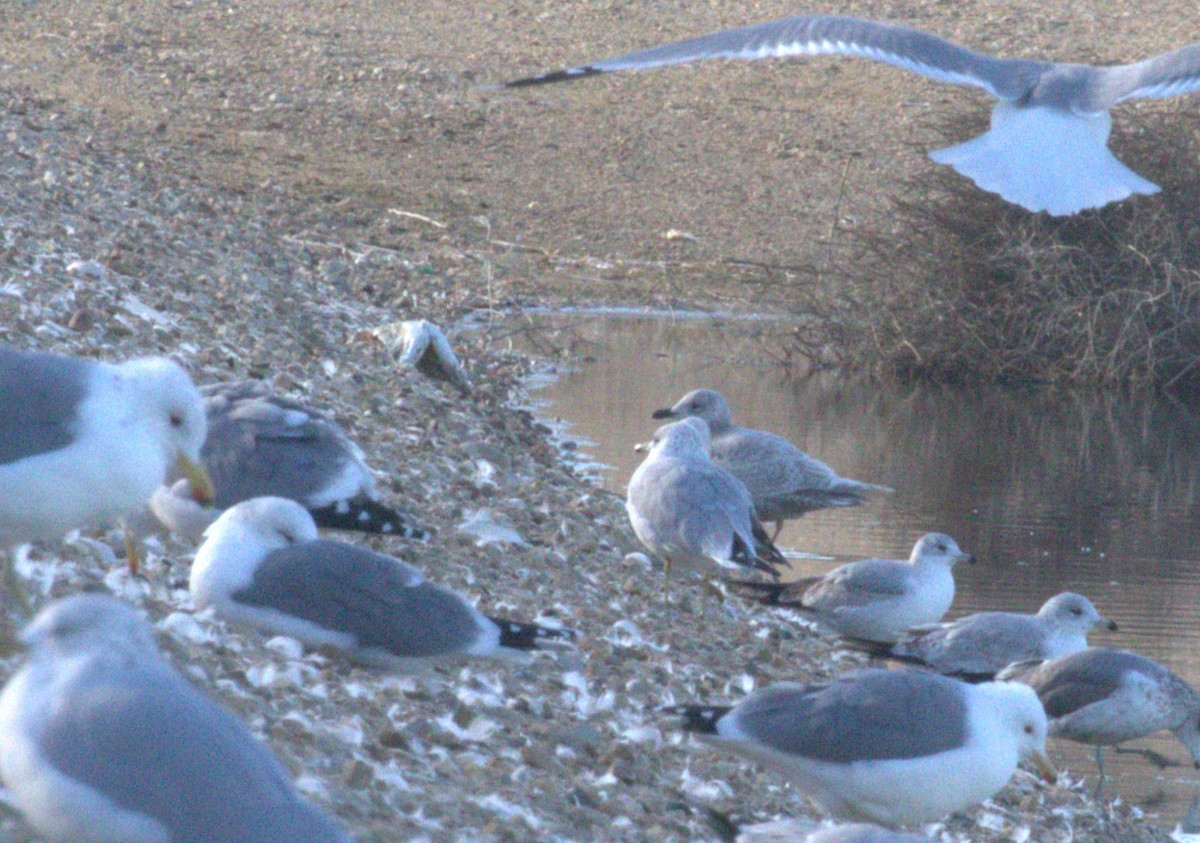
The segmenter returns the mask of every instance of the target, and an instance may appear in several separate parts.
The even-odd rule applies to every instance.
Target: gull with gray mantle
[[[1029,210],[1066,216],[1140,194],[1154,194],[1161,188],[1124,166],[1106,147],[1112,124],[1109,108],[1131,98],[1163,98],[1190,93],[1200,88],[1200,42],[1132,64],[1103,66],[1035,60],[999,58],[975,52],[928,33],[902,26],[843,16],[815,14],[797,16],[688,39],[507,83],[510,88],[576,79],[608,72],[649,68],[711,58],[744,59],[830,54],[857,56],[885,62],[943,82],[982,88],[999,100],[992,110],[990,131],[962,144],[933,152],[930,156],[937,163],[948,164],[981,187]]]
[[[191,568],[189,587],[197,608],[211,608],[228,621],[291,637],[313,646],[326,646],[341,650],[363,664],[391,670],[410,670],[439,659],[468,656],[518,657],[542,645],[569,641],[577,635],[571,630],[490,618],[455,593],[424,581],[421,572],[397,559],[346,543],[320,539],[310,513],[295,501],[279,498],[258,498],[228,508],[208,530]]]
[[[969,684],[924,671],[866,670],[819,684],[780,683],[764,687],[733,706],[684,705],[672,709],[684,717],[683,728],[720,747],[778,769],[827,812],[841,818],[869,821],[890,827],[920,825],[989,798],[1008,782],[1020,760],[1031,759],[1050,781],[1057,775],[1043,752],[1048,722],[1036,695],[1018,683]]]
[[[1087,597],[1065,591],[1046,601],[1036,615],[1005,612],[985,612],[969,615],[948,623],[915,628],[894,644],[848,639],[847,643],[874,656],[921,666],[967,681],[977,682],[991,679],[1004,668],[1014,662],[1051,659],[1086,649],[1088,633],[1099,626],[1116,631],[1117,624],[1102,617]]]
[[[226,509],[239,502],[265,496],[287,497],[304,504],[320,527],[421,539],[428,536],[406,511],[380,503],[373,474],[360,447],[348,438],[340,426],[310,407],[275,393],[266,382],[250,380],[209,385],[201,389],[209,431],[199,454],[212,477],[216,492],[213,509],[198,506],[187,478],[154,492],[149,507],[160,522],[184,539],[198,544],[208,526]]]
[[[784,521],[821,508],[856,506],[863,503],[869,493],[894,491],[888,487],[869,484],[839,476],[826,464],[808,455],[782,436],[766,431],[733,425],[729,404],[719,392],[709,389],[698,389],[688,393],[671,408],[653,411],[653,419],[699,417],[708,424],[710,432],[710,459],[734,475],[749,489],[759,519],[764,522],[775,522],[774,541],[782,529]]]
[[[331,819],[298,795],[286,771],[234,716],[194,688],[160,656],[148,624],[133,609],[110,596],[95,594],[69,597],[47,606],[20,635],[30,651],[29,661],[7,684],[0,698],[0,775],[13,803],[43,838],[58,843],[210,843],[221,840],[248,843],[349,843],[350,837]]]
[[[103,526],[131,514],[144,505],[173,469],[189,479],[194,497],[209,501],[213,496],[212,482],[198,462],[207,427],[201,398],[185,370],[166,358],[147,358],[112,364],[38,351],[20,351],[0,346],[0,490],[0,551],[32,541],[57,540],[72,529]],[[133,542],[126,540],[131,564],[137,559]],[[15,572],[6,564],[6,576],[14,586]]]
[[[731,582],[735,592],[767,605],[790,608],[805,614],[844,637],[874,642],[893,643],[899,641],[910,629],[938,622],[953,603],[955,588],[952,567],[962,560],[972,564],[975,558],[961,550],[952,538],[942,533],[929,533],[916,542],[909,560],[867,559],[842,565],[822,576],[804,578],[785,583]]]
[[[714,562],[723,567],[756,569],[775,577],[786,562],[756,517],[750,493],[738,478],[709,459],[709,428],[701,418],[689,418],[660,427],[649,442],[647,455],[631,477],[627,490],[627,512],[637,537],[654,555],[663,560],[668,577],[673,566],[702,570]]]
[[[1189,752],[1196,768],[1200,770],[1200,695],[1183,679],[1151,659],[1129,651],[1110,648],[1090,648],[1043,662],[1025,662],[1011,665],[998,675],[999,679],[1029,684],[1040,698],[1050,719],[1050,735],[1095,747],[1099,776],[1096,791],[1098,797],[1104,778],[1102,748],[1141,738],[1161,730],[1169,730]]]

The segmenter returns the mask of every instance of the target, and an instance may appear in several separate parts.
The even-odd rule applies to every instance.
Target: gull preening
[[[215,484],[215,509],[201,507],[195,502],[190,483],[186,478],[155,492],[149,505],[157,519],[182,538],[198,544],[206,528],[227,508],[255,497],[276,496],[296,500],[308,509],[319,526],[358,532],[387,534],[420,539],[427,535],[408,512],[380,502],[375,479],[361,448],[336,424],[311,407],[275,393],[266,382],[249,380],[209,385],[201,389],[209,430],[200,454]]]
[[[94,594],[71,597],[49,605],[28,625],[20,637],[30,650],[29,662],[7,683],[0,698],[0,776],[14,803],[40,835],[56,843],[206,842],[223,840],[251,843],[349,843],[350,838],[334,821],[299,796],[286,771],[238,719],[193,687],[160,656],[148,624],[131,608],[112,597]]]
[[[928,672],[868,670],[820,684],[779,683],[759,690],[732,707],[689,705],[674,709],[684,717],[684,728],[728,750],[782,770],[804,792],[832,815],[893,826],[926,823],[990,797],[1008,781],[1020,760],[1030,759],[1050,778],[1055,771],[1043,753],[1048,724],[1041,704],[1031,689],[1016,683],[969,684]]]
[[[1103,66],[995,57],[975,52],[928,33],[898,25],[835,15],[802,15],[671,43],[508,83],[512,87],[563,81],[614,71],[648,68],[711,58],[749,59],[828,54],[859,56],[892,64],[940,81],[982,88],[1000,100],[993,108],[989,131],[967,142],[929,154],[934,161],[949,165],[981,187],[1029,210],[1065,216],[1140,194],[1155,194],[1160,188],[1122,164],[1106,147],[1112,123],[1108,109],[1130,98],[1162,98],[1190,93],[1200,88],[1200,42],[1132,64]]]
[[[346,543],[320,539],[310,513],[293,500],[267,497],[240,503],[225,511],[208,530],[190,571],[190,591],[198,608],[212,607],[229,621],[296,638],[312,646],[329,646],[343,651],[364,664],[391,670],[410,670],[438,659],[468,656],[517,657],[540,646],[573,639],[575,631],[488,617],[459,595],[425,581],[421,572],[397,559]]]
[[[631,477],[627,493],[627,511],[636,536],[652,553],[664,561],[668,574],[674,565],[703,569],[709,561],[728,568],[753,568],[775,576],[787,561],[773,544],[756,516],[753,501],[745,485],[730,472],[714,464],[709,457],[709,427],[701,418],[691,418],[661,426],[651,439],[647,455]]]
[[[709,451],[712,462],[726,469],[739,479],[749,489],[759,520],[775,523],[774,540],[782,529],[784,521],[822,508],[856,506],[864,502],[870,493],[891,492],[890,488],[841,477],[824,463],[808,455],[782,436],[766,431],[734,425],[728,402],[718,391],[699,388],[686,394],[673,407],[654,411],[653,419],[699,417],[708,424],[710,433]]]
[[[146,358],[113,364],[36,351],[20,351],[0,346],[0,490],[0,551],[27,542],[58,539],[74,528],[105,526],[140,509],[174,469],[186,477],[197,500],[212,500],[212,481],[198,462],[207,427],[201,397],[185,370],[166,358]],[[134,543],[127,540],[131,568],[136,558]]]
[[[1047,600],[1035,615],[1007,612],[983,612],[969,615],[948,623],[915,628],[899,641],[892,644],[860,642],[865,650],[875,656],[925,666],[943,674],[971,681],[990,679],[1007,666],[1015,662],[1052,659],[1087,649],[1087,636],[1094,628],[1103,627],[1115,632],[1117,624],[1104,618],[1087,598],[1071,592],[1063,592]]]
[[[795,609],[846,637],[884,643],[896,642],[911,629],[939,621],[953,602],[955,591],[952,567],[960,561],[974,562],[974,558],[962,550],[949,535],[930,532],[916,543],[908,560],[866,559],[842,565],[824,575],[804,578],[784,583],[732,582],[735,591],[765,604]]]

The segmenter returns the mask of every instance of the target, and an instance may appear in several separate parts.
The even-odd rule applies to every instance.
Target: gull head
[[[692,417],[703,419],[708,425],[712,433],[720,433],[732,426],[731,412],[727,401],[719,392],[709,389],[697,389],[688,393],[671,408],[657,410],[652,414],[653,418],[667,418],[680,419]]]
[[[959,562],[966,562],[974,564],[975,560],[973,556],[961,550],[953,538],[943,533],[929,533],[924,536],[916,543],[910,556],[909,562],[915,566],[927,567],[938,566],[952,567]]]

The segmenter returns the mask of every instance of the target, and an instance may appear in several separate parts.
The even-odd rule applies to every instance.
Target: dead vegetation
[[[1128,165],[1164,187],[1159,195],[1132,199],[1072,217],[1033,214],[982,191],[946,167],[929,168],[905,184],[895,200],[891,229],[853,233],[814,286],[801,290],[805,306],[820,318],[798,350],[815,363],[904,378],[949,381],[1049,382],[1179,390],[1200,380],[1200,145],[1193,108],[1124,119],[1115,127],[1113,146]],[[948,144],[983,130],[974,120],[946,119],[938,128]]]

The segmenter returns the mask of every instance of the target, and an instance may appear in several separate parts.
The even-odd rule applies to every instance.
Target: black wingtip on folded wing
[[[575,80],[601,74],[606,72],[598,68],[590,66],[577,67],[565,69],[541,75],[524,78],[504,83],[505,88],[520,88]]]

